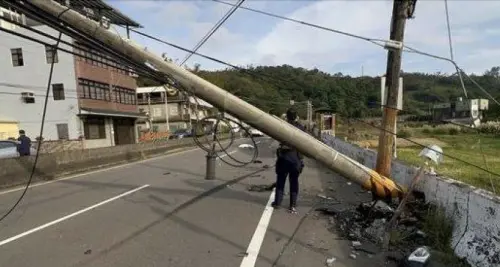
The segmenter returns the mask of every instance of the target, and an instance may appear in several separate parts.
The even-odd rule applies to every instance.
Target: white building
[[[110,56],[94,49],[90,49],[84,44],[62,34],[62,40],[77,46],[74,47],[60,42],[59,47],[77,53],[75,55],[58,50],[53,58],[52,47],[1,31],[0,38],[0,139],[18,136],[18,130],[22,129],[34,140],[39,136],[43,110],[51,63],[54,57],[54,70],[50,84],[43,136],[44,140],[83,140],[83,148],[101,147],[135,143],[137,139],[135,121],[143,116],[138,112],[136,97],[136,76]],[[106,21],[111,25],[127,25],[127,27],[139,27],[139,24],[115,10],[101,0],[93,0],[89,7],[81,5],[86,1],[58,1],[90,17],[91,12],[94,20]],[[0,8],[0,17],[15,20],[25,26],[57,38],[59,32],[47,26],[4,8]],[[49,44],[56,44],[55,40],[43,36],[32,31],[0,19],[0,27]],[[108,24],[102,23],[103,28]]]
[[[52,57],[50,48],[4,32],[0,32],[0,71],[1,75],[0,84],[0,139],[5,139],[9,137],[18,137],[18,129],[24,129],[33,139],[39,135],[46,90]],[[73,54],[57,53],[55,58],[57,62],[54,66],[48,101],[44,132],[44,139],[54,140],[61,139],[75,139],[79,137],[80,120],[77,116],[78,110],[78,102],[75,83],[76,79]],[[2,20],[0,26],[30,36],[35,35],[30,31],[19,27]],[[25,18],[6,9],[0,8],[1,15],[17,18],[26,22]],[[57,35],[56,31],[44,25],[34,26],[34,27],[52,35]],[[50,43],[55,41],[39,36],[40,40]],[[71,49],[68,45],[60,44],[64,49]],[[69,37],[63,36],[62,40],[71,41]]]

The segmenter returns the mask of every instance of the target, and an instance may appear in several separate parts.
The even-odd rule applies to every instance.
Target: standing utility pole
[[[382,122],[382,130],[379,137],[379,142],[376,168],[377,172],[386,177],[390,177],[391,173],[391,162],[393,153],[394,137],[395,127],[398,109],[397,109],[399,85],[399,79],[401,67],[402,44],[404,39],[404,34],[406,19],[411,18],[416,0],[394,0],[391,24],[390,37],[390,42],[385,46],[388,50],[388,56],[386,74],[387,98],[386,106],[384,108],[384,112]]]

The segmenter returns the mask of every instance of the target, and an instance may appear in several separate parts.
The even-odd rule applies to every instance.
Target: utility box
[[[385,106],[387,102],[387,93],[386,78],[385,76],[381,76],[381,100],[382,104],[381,108],[383,109]],[[401,77],[399,79],[398,96],[397,107],[395,107],[399,110],[403,110],[403,78]]]
[[[315,111],[314,110],[315,116],[315,133],[313,134],[320,136],[324,134],[335,136],[336,118],[335,114],[332,110],[328,109],[319,109]]]

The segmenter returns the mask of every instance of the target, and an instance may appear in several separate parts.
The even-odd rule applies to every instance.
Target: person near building
[[[276,180],[275,197],[274,201],[271,205],[275,208],[279,208],[282,202],[284,193],[285,184],[288,176],[290,189],[290,200],[289,211],[296,214],[297,201],[299,190],[299,177],[304,167],[303,156],[293,147],[284,143],[280,143],[279,147],[277,150],[277,160],[275,165],[277,178]],[[286,113],[287,122],[303,131],[305,131],[304,127],[297,122],[297,115],[296,111],[290,108]]]
[[[26,156],[30,156],[31,140],[30,138],[25,135],[25,131],[24,130],[20,130],[19,133],[19,138],[16,140],[18,141],[17,150],[19,154],[21,157]]]

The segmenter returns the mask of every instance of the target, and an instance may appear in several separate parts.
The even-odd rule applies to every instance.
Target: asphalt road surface
[[[254,163],[242,168],[231,167],[218,160],[216,172],[218,179],[209,181],[204,179],[205,167],[205,153],[199,149],[191,149],[148,160],[65,178],[31,187],[21,205],[8,217],[0,223],[0,266],[17,267],[61,267],[70,266],[133,267],[144,266],[209,267],[238,266],[242,267],[265,266],[325,266],[325,260],[330,257],[336,257],[335,266],[365,266],[362,259],[353,260],[349,258],[350,249],[347,241],[339,240],[327,227],[327,220],[311,212],[317,200],[316,194],[338,191],[354,202],[351,192],[360,191],[358,187],[324,169],[311,160],[306,161],[306,168],[301,177],[301,193],[297,215],[290,214],[283,210],[273,210],[270,206],[272,192],[252,192],[247,190],[250,185],[273,183],[275,178],[273,165],[276,142],[265,137],[259,139],[259,159],[263,163]],[[4,213],[22,193],[22,187],[0,192],[0,213]],[[247,161],[251,152],[236,145],[229,149],[232,157]],[[240,139],[237,144],[250,143],[245,139]]]

